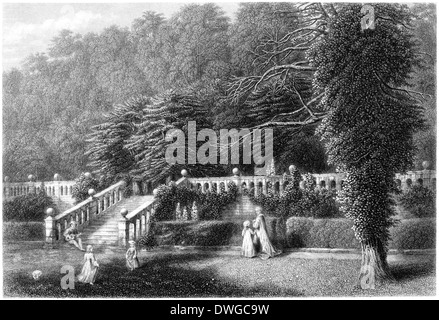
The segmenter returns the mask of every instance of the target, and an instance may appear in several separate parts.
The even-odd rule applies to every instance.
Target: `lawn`
[[[357,256],[344,257],[335,255],[327,259],[324,255],[289,252],[275,258],[264,261],[258,258],[248,259],[240,257],[238,251],[174,250],[155,249],[151,251],[141,251],[140,256],[141,268],[129,273],[125,267],[124,252],[119,249],[95,252],[101,266],[97,280],[94,286],[76,283],[74,290],[63,290],[60,285],[61,276],[60,269],[62,265],[69,264],[74,265],[76,274],[80,271],[82,255],[79,251],[67,249],[47,249],[26,245],[15,245],[4,248],[4,297],[70,297],[79,298],[102,297],[157,297],[292,297],[339,297],[362,296],[416,296],[435,295],[435,255],[409,256],[390,256],[389,261],[394,275],[397,281],[382,286],[373,291],[363,291],[355,287],[360,261]],[[35,268],[44,272],[41,278],[36,282],[30,274]]]

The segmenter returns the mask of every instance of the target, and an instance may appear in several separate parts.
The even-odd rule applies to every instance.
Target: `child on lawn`
[[[129,241],[129,243],[130,247],[128,249],[126,253],[126,265],[129,270],[132,271],[137,268],[139,268],[139,261],[137,257],[137,254],[136,245],[135,241]]]
[[[84,283],[88,283],[91,285],[93,285],[96,278],[99,265],[93,253],[93,248],[91,245],[87,245],[86,249],[86,253],[84,255],[83,265],[81,273],[78,275],[77,280],[80,282]]]
[[[251,258],[256,256],[256,251],[254,246],[252,237],[254,233],[252,229],[250,227],[250,221],[246,220],[243,224],[244,228],[242,231],[243,242],[242,244],[241,255],[245,257]]]

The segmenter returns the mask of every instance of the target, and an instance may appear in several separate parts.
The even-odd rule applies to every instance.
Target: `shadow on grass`
[[[435,257],[433,256],[425,261],[419,262],[407,262],[403,264],[390,265],[390,270],[396,281],[401,281],[408,280],[424,276],[431,275],[435,273]]]
[[[224,279],[219,278],[213,268],[209,267],[199,270],[192,269],[198,264],[192,262],[202,262],[215,257],[215,253],[197,252],[196,254],[186,253],[163,253],[149,257],[141,262],[141,267],[131,272],[127,271],[124,258],[115,258],[100,267],[96,282],[93,286],[87,284],[75,283],[75,290],[63,290],[60,285],[62,275],[54,268],[44,274],[40,280],[36,282],[26,271],[11,271],[4,274],[4,295],[11,297],[56,297],[65,298],[116,297],[132,298],[137,297],[141,298],[152,297],[228,297],[279,296],[298,296],[302,294],[292,289],[282,289],[270,284],[262,286],[250,287]],[[77,275],[81,266],[76,266],[75,271]]]

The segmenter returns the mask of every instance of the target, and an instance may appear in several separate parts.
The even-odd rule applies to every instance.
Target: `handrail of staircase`
[[[144,203],[125,216],[126,217],[121,216],[118,223],[119,233],[118,239],[119,245],[123,246],[127,244],[129,240],[138,240],[142,236],[149,233],[151,221],[151,216],[155,213],[155,209],[157,204],[157,199],[153,199],[153,201],[148,203]],[[183,177],[174,183],[177,185],[189,185],[190,183],[189,178]]]
[[[46,236],[46,243],[53,243],[58,240],[62,239],[62,235],[64,231],[69,225],[74,220],[77,224],[79,232],[93,220],[118,202],[122,200],[123,196],[122,191],[126,184],[124,181],[120,181],[90,197],[71,208],[53,217],[49,215],[45,220]]]

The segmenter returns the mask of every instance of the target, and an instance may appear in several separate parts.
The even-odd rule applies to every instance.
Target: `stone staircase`
[[[130,212],[146,202],[152,202],[153,196],[149,195],[147,196],[132,196],[129,198],[124,199],[108,210],[101,216],[92,221],[82,232],[81,238],[83,243],[84,248],[90,244],[94,246],[94,248],[104,246],[114,246],[118,245],[118,221],[120,218],[120,212],[123,207]]]
[[[246,219],[251,221],[256,218],[255,209],[256,206],[252,203],[248,195],[239,195],[236,202],[232,203],[225,207],[222,213],[222,220],[233,221],[242,224]]]

